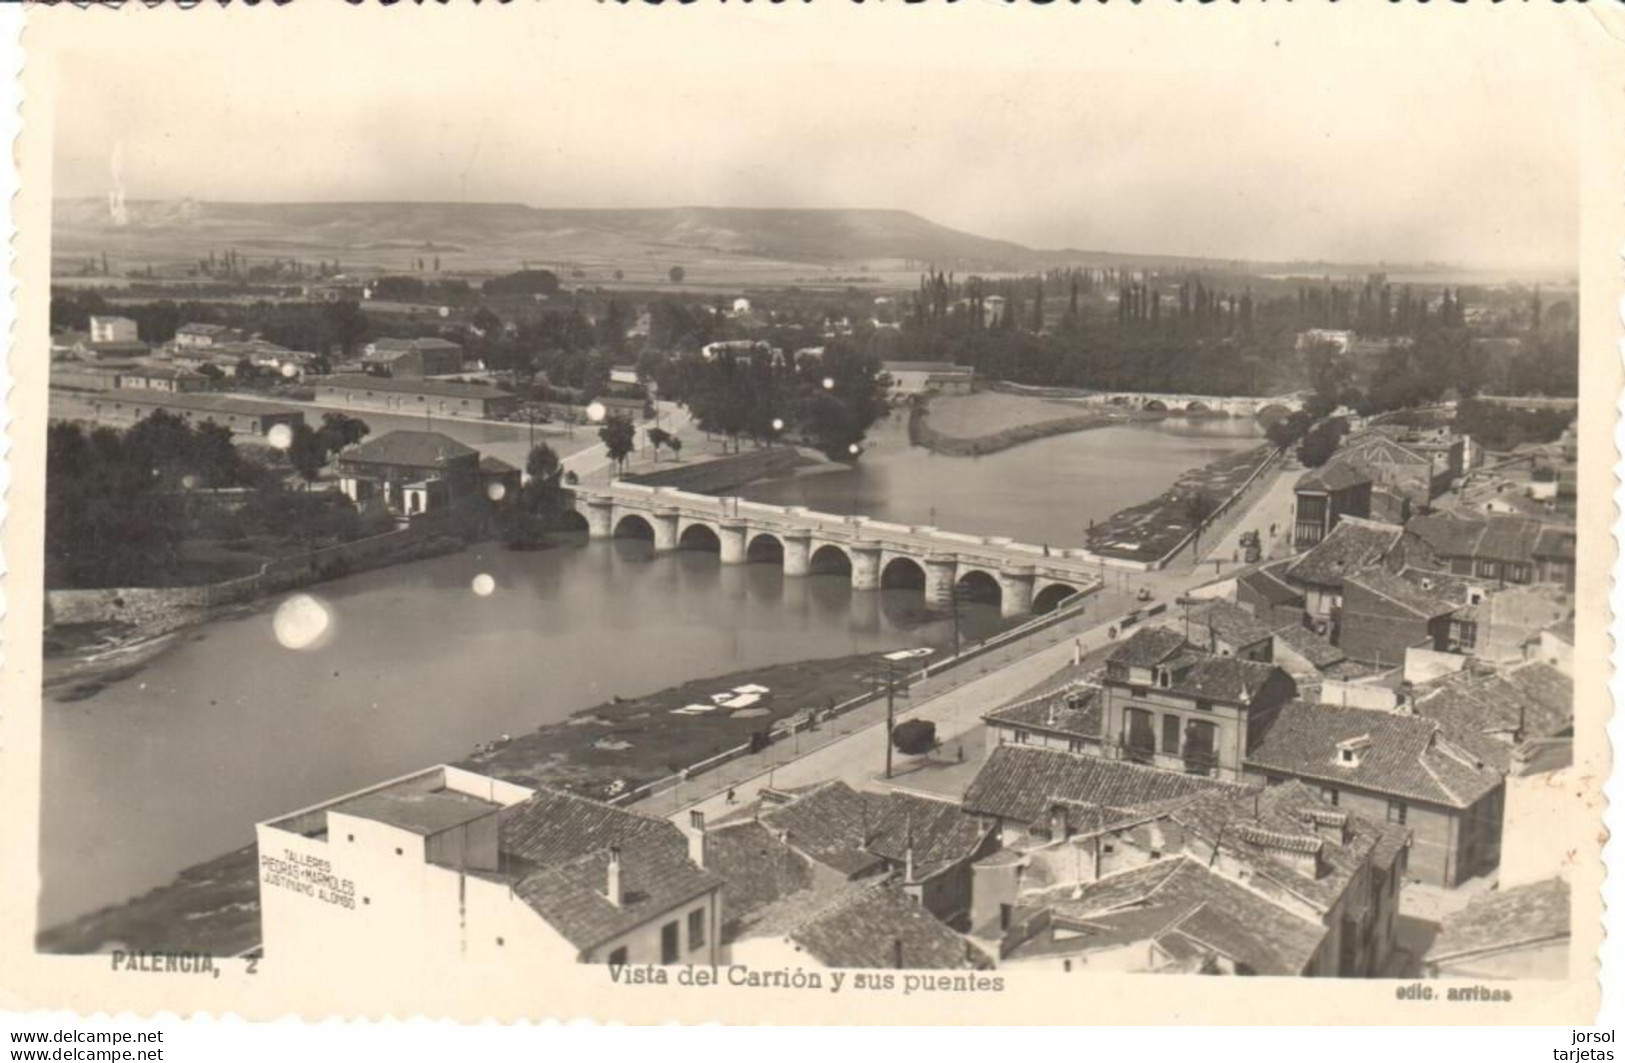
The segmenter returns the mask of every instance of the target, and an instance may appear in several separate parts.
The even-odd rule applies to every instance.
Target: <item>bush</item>
[[[936,746],[936,728],[932,721],[917,719],[905,721],[895,726],[892,732],[893,745],[898,751],[906,755],[924,754]]]

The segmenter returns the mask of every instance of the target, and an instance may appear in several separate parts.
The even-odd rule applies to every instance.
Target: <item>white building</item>
[[[533,790],[449,766],[436,766],[257,825],[263,938],[267,959],[319,982],[420,972],[426,979],[464,964],[485,971],[500,967],[542,980],[561,963],[717,963],[723,880],[703,867],[704,839],[687,837],[671,823],[549,788]]]
[[[92,315],[89,320],[91,343],[131,343],[139,341],[136,321],[125,317]]]

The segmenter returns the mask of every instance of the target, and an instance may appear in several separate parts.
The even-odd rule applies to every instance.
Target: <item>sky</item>
[[[1280,260],[1438,262],[1487,267],[1563,267],[1576,260],[1578,123],[1560,78],[1586,28],[1510,11],[1500,20],[1428,19],[1411,12],[1380,23],[1339,8],[1278,8],[1256,18],[1131,18],[1139,9],[1047,8],[1021,10],[977,0],[924,17],[901,7],[689,8],[524,2],[510,10],[384,12],[380,14],[246,11],[233,20],[199,8],[180,20],[133,9],[36,33],[35,53],[56,56],[54,194],[135,199],[496,201],[555,207],[718,206],[903,208],[954,228],[1040,247]]]

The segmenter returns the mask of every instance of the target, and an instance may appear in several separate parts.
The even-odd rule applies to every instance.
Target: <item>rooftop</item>
[[[1356,458],[1337,455],[1321,467],[1307,471],[1296,481],[1295,490],[1302,492],[1320,492],[1333,493],[1372,483],[1375,478],[1368,465]]]
[[[1052,749],[1004,744],[994,749],[963,797],[963,808],[972,814],[997,816],[1024,824],[1037,823],[1058,803],[1079,803],[1124,809],[1216,791],[1241,796],[1250,792],[1249,788],[1196,776],[1168,772],[1124,761],[1110,760]]]
[[[1192,619],[1210,631],[1215,639],[1236,647],[1247,647],[1271,639],[1272,630],[1247,610],[1228,601],[1220,599],[1213,602],[1200,611],[1193,611]]]
[[[1346,659],[1344,653],[1325,638],[1318,635],[1298,623],[1290,623],[1274,631],[1274,636],[1304,658],[1316,669],[1324,669]]]
[[[785,936],[824,966],[835,968],[873,968],[950,969],[988,966],[972,946],[896,887],[883,883],[852,883],[832,890],[795,894],[778,903],[752,930],[749,937]]]
[[[478,455],[478,451],[448,436],[439,433],[415,430],[394,430],[364,441],[343,451],[340,456],[341,462],[349,462],[416,467],[442,468],[450,462]]]
[[[1154,668],[1187,648],[1182,636],[1168,628],[1148,627],[1137,630],[1108,656],[1108,663],[1129,667]]]
[[[451,790],[442,789],[428,792],[379,791],[362,795],[334,806],[330,811],[374,821],[409,831],[422,836],[431,836],[497,812],[503,806]]]
[[[1486,893],[1474,898],[1467,906],[1444,917],[1440,931],[1426,957],[1428,963],[1441,963],[1550,942],[1567,940],[1571,931],[1571,910],[1570,887],[1564,879],[1555,878]]]
[[[1391,551],[1406,529],[1398,526],[1344,516],[1323,540],[1297,559],[1286,571],[1286,578],[1296,583],[1339,588],[1346,574],[1378,563]]]
[[[215,413],[253,416],[302,415],[298,408],[267,402],[201,393],[163,393],[142,389],[128,389],[120,388],[104,393],[100,400],[126,401],[160,407]]]
[[[1395,575],[1380,567],[1370,567],[1348,575],[1345,579],[1345,585],[1357,585],[1387,600],[1418,617],[1429,619],[1448,615],[1456,610],[1457,604],[1427,590],[1415,583]]]
[[[1257,770],[1316,780],[1451,808],[1465,809],[1501,784],[1502,774],[1466,751],[1440,739],[1438,722],[1427,718],[1384,711],[1291,702],[1281,708],[1263,738],[1247,755],[1246,763]],[[1371,745],[1351,764],[1339,757],[1339,743],[1368,736]]]
[[[1005,705],[983,716],[987,722],[1086,739],[1099,739],[1103,732],[1103,708],[1100,689],[1092,685],[1077,684],[1051,693]]]
[[[320,387],[411,394],[419,394],[458,399],[483,400],[514,397],[512,393],[484,384],[428,379],[406,379],[358,374],[334,374],[314,381]]]
[[[831,781],[809,789],[780,805],[763,804],[757,816],[763,824],[780,836],[784,844],[812,860],[852,877],[886,865],[904,865],[912,847],[916,881],[923,880],[974,854],[988,831],[953,802],[893,791],[883,794],[856,791],[841,781]]]

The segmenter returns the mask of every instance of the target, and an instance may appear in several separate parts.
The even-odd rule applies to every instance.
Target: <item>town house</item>
[[[1265,725],[1271,714],[1295,695],[1296,687],[1285,671],[1264,662],[1212,655],[1188,644],[1179,634],[1164,628],[1141,629],[1109,656],[1104,677],[1103,744],[1108,755],[1169,770],[1233,780],[1240,779],[1251,733]]]

